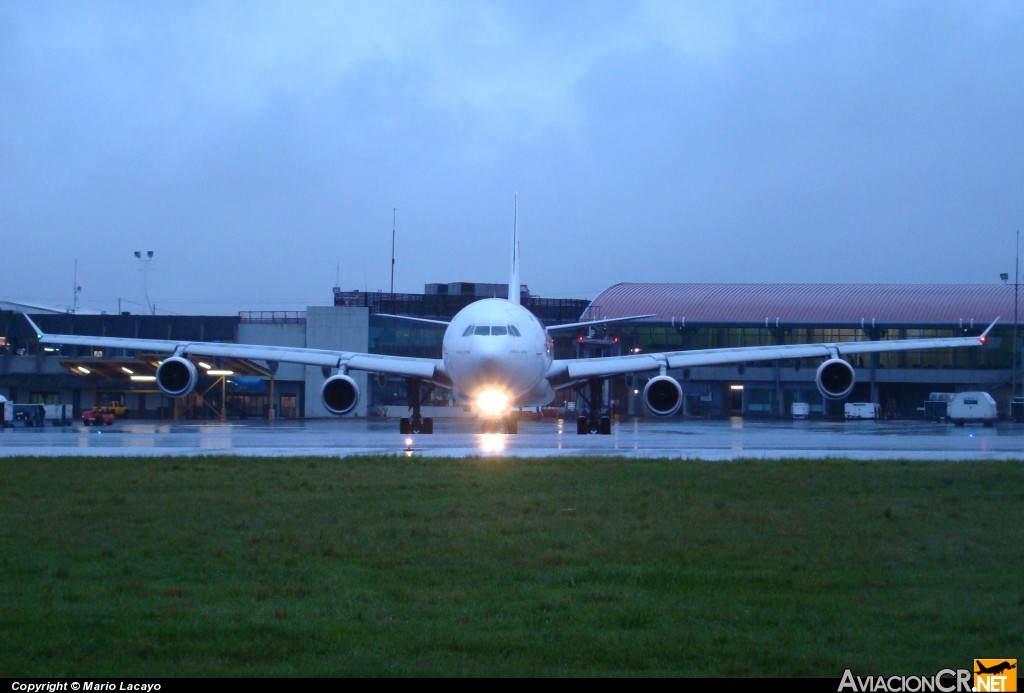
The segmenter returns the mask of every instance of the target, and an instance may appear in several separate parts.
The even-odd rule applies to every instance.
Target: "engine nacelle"
[[[659,375],[649,380],[643,389],[643,398],[649,410],[657,416],[671,416],[679,410],[682,402],[682,389],[678,381],[668,375]]]
[[[360,397],[360,390],[356,381],[347,375],[339,374],[326,379],[321,389],[322,402],[329,412],[335,415],[344,415],[350,413],[358,404]]]
[[[838,358],[832,358],[822,363],[819,367],[816,374],[816,383],[819,390],[824,397],[831,399],[842,399],[847,397],[851,392],[856,381],[854,368],[846,361]]]
[[[156,370],[156,381],[160,389],[168,396],[177,398],[188,395],[194,388],[198,379],[196,367],[190,360],[182,357],[173,356],[164,360]]]

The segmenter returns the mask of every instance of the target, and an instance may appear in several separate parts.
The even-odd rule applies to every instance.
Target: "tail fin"
[[[508,299],[512,304],[520,305],[520,283],[519,260],[519,246],[517,220],[517,205],[518,195],[516,192],[515,199],[513,241],[511,268],[511,274],[509,284]]]

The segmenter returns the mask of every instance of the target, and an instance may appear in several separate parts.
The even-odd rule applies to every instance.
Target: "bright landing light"
[[[481,413],[487,416],[500,416],[506,413],[509,407],[509,398],[505,393],[499,390],[490,389],[482,392],[477,396],[477,405]]]

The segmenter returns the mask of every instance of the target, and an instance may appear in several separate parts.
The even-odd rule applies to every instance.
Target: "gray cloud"
[[[392,209],[398,209],[397,290],[418,291],[430,281],[505,281],[513,192],[519,191],[525,281],[541,295],[590,297],[617,281],[989,282],[1012,267],[1014,234],[1021,224],[1024,12],[1017,3],[559,3],[450,2],[340,3],[101,3],[10,3],[0,7],[0,212],[7,298],[68,304],[76,258],[84,308],[116,310],[117,300],[142,302],[142,280],[132,250],[154,249],[150,297],[166,311],[215,313],[326,304],[337,277],[344,289],[388,289]]]

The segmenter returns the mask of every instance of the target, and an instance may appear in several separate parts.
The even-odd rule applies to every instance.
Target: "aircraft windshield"
[[[491,325],[493,326],[481,325],[477,326],[471,325],[464,330],[462,336],[465,337],[472,335],[481,336],[502,336],[511,335],[515,337],[521,337],[520,331],[513,325]]]

